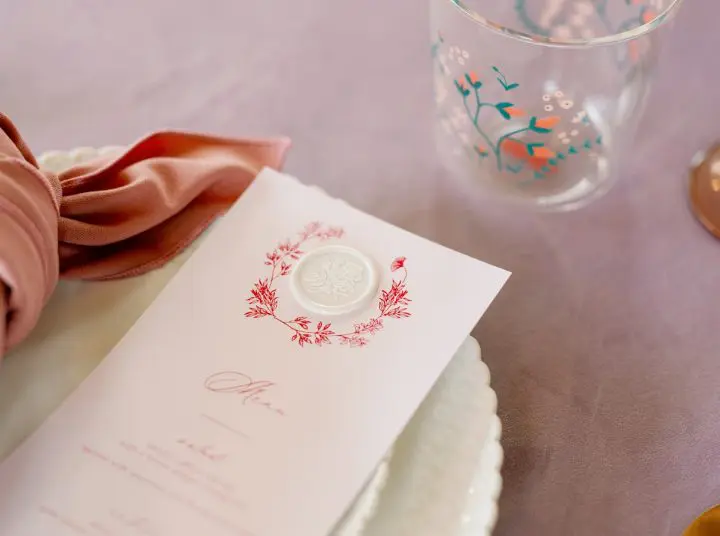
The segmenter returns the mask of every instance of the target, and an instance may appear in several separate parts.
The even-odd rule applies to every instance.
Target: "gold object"
[[[720,536],[720,505],[709,509],[696,519],[686,530],[683,534],[683,536]]]
[[[720,144],[716,144],[706,153],[700,154],[694,159],[689,189],[689,194],[692,208],[697,218],[709,232],[720,239]]]

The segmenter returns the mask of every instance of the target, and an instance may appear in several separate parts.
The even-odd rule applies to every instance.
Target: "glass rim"
[[[586,39],[559,39],[521,31],[493,21],[479,14],[468,6],[461,0],[447,0],[466,17],[476,24],[496,33],[512,39],[535,45],[560,48],[574,48],[608,46],[618,44],[637,39],[654,31],[670,21],[677,11],[684,0],[674,0],[660,13],[652,20],[628,30],[603,36]]]

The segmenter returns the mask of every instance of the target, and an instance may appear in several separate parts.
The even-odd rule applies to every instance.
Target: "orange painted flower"
[[[502,144],[501,148],[503,152],[509,155],[519,159],[523,159],[528,156],[527,149],[524,143],[513,139],[506,139]]]
[[[643,11],[642,16],[642,20],[644,24],[648,24],[655,20],[658,16],[657,12],[653,9],[648,8]]]
[[[512,117],[518,117],[526,115],[525,111],[519,108],[513,107],[509,108],[508,107],[505,111]]]
[[[533,157],[541,159],[546,160],[546,161],[556,156],[555,152],[545,147],[538,147],[534,149]]]
[[[536,120],[535,125],[541,128],[545,129],[550,130],[560,122],[561,118],[558,116],[552,116]]]
[[[543,147],[534,148],[534,155],[530,155],[526,144],[520,141],[512,139],[507,139],[502,144],[501,148],[504,153],[526,163],[529,167],[535,171],[539,171],[545,167],[550,168],[549,174],[557,171],[557,166],[549,164],[549,160],[557,156],[554,152]]]
[[[468,75],[470,81],[473,85],[478,83],[479,79],[477,75],[474,71],[471,71]]]

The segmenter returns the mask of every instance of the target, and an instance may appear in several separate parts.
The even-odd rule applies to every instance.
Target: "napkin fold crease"
[[[249,185],[264,166],[280,170],[291,142],[288,138],[236,139],[173,131],[158,132],[141,139],[119,156],[99,159],[75,166],[57,176],[41,169],[18,130],[9,118],[0,113],[0,320],[0,355],[23,340],[32,329],[59,279],[108,280],[138,275],[163,265],[187,247],[220,215],[226,211]]]

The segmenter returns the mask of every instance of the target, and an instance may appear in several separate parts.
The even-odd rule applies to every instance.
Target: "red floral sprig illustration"
[[[370,338],[384,329],[385,318],[403,319],[412,316],[408,308],[411,301],[406,285],[407,274],[406,257],[395,258],[390,267],[392,273],[402,271],[402,279],[393,279],[389,289],[382,289],[378,301],[378,313],[367,321],[355,323],[350,331],[336,332],[330,322],[314,321],[305,316],[298,316],[290,320],[282,319],[278,314],[279,298],[273,285],[277,279],[290,274],[294,262],[298,261],[304,253],[300,248],[306,241],[340,238],[344,235],[343,229],[335,227],[324,227],[320,222],[314,222],[307,225],[294,242],[289,240],[281,243],[271,252],[266,254],[265,265],[271,267],[271,273],[268,278],[260,279],[253,287],[247,300],[249,308],[245,313],[246,317],[256,319],[269,317],[289,328],[292,333],[291,340],[301,346],[310,345],[321,346],[335,342],[354,348],[367,346]]]

